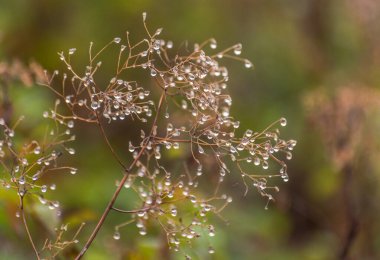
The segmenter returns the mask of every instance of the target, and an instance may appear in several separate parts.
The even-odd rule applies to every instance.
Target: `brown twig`
[[[340,253],[339,258],[343,260],[348,259],[349,252],[356,238],[359,231],[359,222],[357,214],[355,211],[355,206],[353,203],[351,194],[353,171],[353,167],[351,164],[347,164],[342,170],[344,174],[343,198],[345,202],[347,222],[348,226],[348,231],[345,239]]]
[[[147,140],[145,144],[142,148],[139,153],[129,167],[125,169],[125,173],[114,193],[106,208],[97,224],[89,238],[79,254],[77,255],[76,260],[81,259],[91,245],[100,229],[103,225],[105,220],[112,208],[118,196],[129,176],[130,171],[132,170],[136,163],[144,152],[150,139],[152,136],[154,128],[157,122],[159,112],[162,105],[163,99],[165,95],[165,91],[161,95],[158,106],[156,115],[154,120],[152,126],[149,136],[146,140]],[[107,141],[108,145],[110,143]]]
[[[32,237],[28,227],[24,211],[24,203],[23,201],[24,197],[22,196],[20,196],[20,211],[23,223],[27,234],[31,245],[32,245],[34,251],[36,255],[37,259],[40,259],[39,254]]]

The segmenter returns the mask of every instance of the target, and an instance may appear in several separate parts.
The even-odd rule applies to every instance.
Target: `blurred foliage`
[[[192,253],[196,259],[333,259],[338,257],[346,242],[351,223],[346,204],[353,204],[354,215],[358,222],[357,233],[349,249],[349,259],[380,259],[379,189],[380,177],[378,129],[379,121],[378,105],[364,114],[363,120],[350,122],[354,124],[361,124],[360,145],[346,148],[354,151],[350,161],[352,179],[349,188],[349,203],[344,194],[347,176],[337,164],[326,140],[342,137],[339,130],[333,135],[329,131],[340,118],[324,121],[316,116],[347,84],[361,92],[375,93],[380,88],[380,3],[376,0],[308,0],[304,1],[286,0],[253,1],[249,0],[185,0],[181,1],[123,0],[67,0],[63,1],[45,0],[0,0],[0,59],[7,62],[17,59],[26,64],[35,60],[50,71],[62,67],[56,53],[74,47],[78,49],[76,64],[84,65],[89,42],[94,41],[97,47],[130,30],[132,39],[140,39],[144,35],[141,19],[142,11],[148,12],[148,23],[154,27],[163,27],[165,35],[179,45],[186,39],[192,44],[215,36],[220,46],[229,46],[237,42],[242,42],[244,56],[254,61],[256,70],[252,72],[238,72],[240,64],[231,62],[230,90],[234,101],[233,113],[239,116],[244,128],[261,129],[283,115],[288,119],[288,126],[283,134],[298,140],[293,161],[288,165],[290,180],[275,197],[276,202],[264,211],[266,201],[254,191],[244,197],[244,187],[231,180],[223,188],[234,195],[234,203],[223,212],[230,225],[219,220],[214,246],[217,252],[209,257],[206,247],[198,245]],[[104,145],[96,131],[90,133],[83,124],[77,130],[77,154],[74,162],[81,171],[73,178],[62,177],[54,194],[63,206],[62,221],[76,227],[83,221],[88,223],[79,239],[84,241],[113,191],[119,170]],[[166,257],[165,240],[158,236],[140,237],[132,228],[123,230],[120,242],[112,240],[113,222],[122,222],[120,217],[112,214],[85,259],[158,259]],[[53,104],[54,100],[48,90],[38,86],[27,88],[18,83],[10,87],[15,119],[23,114],[28,118],[20,127],[22,135],[43,136],[45,129],[39,126],[42,111]],[[18,200],[0,189],[0,259],[31,259],[33,255],[23,230],[14,220]],[[305,96],[312,94],[318,88],[327,98],[314,109],[305,109]],[[112,129],[114,142],[131,136],[127,129]],[[32,232],[39,232],[41,223],[35,218]],[[325,116],[339,114],[334,106]],[[360,104],[362,111],[367,111],[365,99]],[[183,255],[173,253],[173,259],[182,259]],[[355,93],[348,106],[356,103]],[[127,201],[133,206],[133,198],[122,198]],[[38,213],[46,218],[46,213]]]

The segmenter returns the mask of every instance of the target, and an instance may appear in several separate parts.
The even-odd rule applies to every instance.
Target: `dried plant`
[[[367,137],[365,131],[366,123],[369,116],[379,104],[380,96],[377,90],[355,84],[341,87],[332,93],[327,93],[320,88],[307,94],[304,99],[304,105],[308,113],[310,122],[320,131],[323,141],[328,149],[330,155],[333,162],[338,169],[341,169],[352,162],[359,151],[358,146],[364,142]]]
[[[367,122],[371,114],[378,110],[380,97],[379,91],[357,84],[350,85],[337,88],[330,95],[321,89],[318,89],[305,96],[304,103],[310,121],[320,133],[323,141],[328,150],[328,155],[334,165],[342,175],[342,204],[345,210],[345,234],[343,235],[342,244],[339,254],[339,259],[348,259],[349,253],[358,234],[364,218],[359,209],[360,207],[357,202],[359,196],[355,195],[357,187],[354,186],[356,181],[355,174],[361,176],[361,170],[357,165],[358,157],[365,149],[368,154],[373,148],[374,144],[368,144],[372,141],[370,128]]]
[[[262,131],[247,130],[243,132],[238,131],[240,123],[230,115],[232,100],[227,91],[228,71],[222,63],[226,58],[242,62],[246,68],[252,68],[253,64],[248,60],[240,57],[242,45],[238,44],[218,52],[215,38],[196,45],[190,51],[188,47],[173,52],[173,42],[160,39],[162,28],[151,33],[146,24],[146,14],[143,13],[143,22],[147,37],[136,43],[132,43],[128,33],[124,46],[121,38],[115,38],[95,53],[92,42],[89,49],[89,62],[84,71],[76,68],[72,60],[76,48],[58,54],[68,70],[63,73],[54,72],[50,77],[47,72],[45,78],[41,83],[55,93],[59,98],[53,110],[44,113],[44,117],[54,120],[56,128],[54,135],[62,138],[74,126],[74,121],[81,121],[97,127],[114,158],[122,170],[121,178],[116,184],[116,189],[97,224],[76,258],[80,259],[90,247],[111,211],[125,215],[125,222],[115,226],[114,239],[119,240],[121,236],[121,228],[134,223],[139,231],[140,235],[146,235],[152,225],[161,227],[166,236],[169,248],[177,251],[202,236],[215,236],[215,229],[210,220],[211,215],[220,216],[221,211],[232,201],[231,197],[221,192],[220,187],[227,176],[237,174],[245,185],[245,194],[251,185],[270,202],[274,200],[272,192],[278,190],[277,186],[268,185],[268,178],[279,177],[288,182],[287,165],[281,158],[291,159],[292,151],[296,144],[295,140],[283,140],[279,138],[280,132],[277,127],[286,125],[286,118],[281,118]],[[120,153],[111,142],[107,133],[107,127],[112,126],[115,121],[124,122],[133,130],[131,123],[135,121],[140,140],[136,143],[126,140],[130,154]],[[101,56],[116,45],[117,51],[114,73],[105,84],[95,79],[102,68]],[[171,149],[178,150],[191,157],[179,166],[164,163],[165,151]],[[131,209],[116,208],[114,203],[122,192],[136,194],[135,208]],[[205,175],[216,176],[218,180],[211,192],[204,197],[199,189],[207,179]],[[252,171],[252,165],[260,166],[266,171],[271,163],[278,165],[278,172],[259,174]],[[75,151],[66,146],[66,142],[74,140],[70,136],[65,139],[55,139],[52,144],[61,146],[72,155]],[[38,145],[44,157],[52,158],[51,167],[55,168],[56,152],[54,157],[46,149],[54,145]],[[136,70],[142,71],[149,79],[146,84],[131,78]],[[22,185],[28,189],[35,189],[33,180]],[[65,128],[63,134],[58,134],[58,129]],[[214,249],[209,244],[209,253],[214,253]],[[215,53],[206,54],[208,47]],[[19,190],[19,184],[14,184],[14,188]],[[15,182],[20,182],[21,174]],[[44,248],[50,247],[48,242]]]
[[[56,189],[56,183],[46,183],[44,176],[68,173],[75,174],[77,169],[67,166],[60,166],[57,161],[65,152],[70,155],[75,153],[74,149],[69,147],[69,143],[75,140],[75,136],[71,134],[72,121],[68,121],[66,124],[60,123],[56,120],[52,121],[52,125],[46,130],[46,134],[43,141],[32,140],[32,141],[17,140],[15,136],[16,128],[23,119],[21,116],[11,128],[2,117],[0,120],[0,160],[2,176],[0,180],[1,185],[7,190],[13,191],[19,196],[19,209],[15,214],[16,217],[21,219],[36,256],[39,258],[44,255],[44,251],[51,251],[48,255],[52,258],[63,250],[68,245],[76,242],[75,236],[72,240],[63,240],[63,232],[66,228],[62,229],[54,242],[47,240],[42,250],[38,250],[28,226],[26,214],[28,211],[25,206],[26,202],[30,204],[37,202],[56,212],[57,216],[61,215],[60,205],[59,201],[51,200],[45,196],[50,192]],[[55,102],[57,107],[59,102]],[[45,118],[48,115],[44,113]]]

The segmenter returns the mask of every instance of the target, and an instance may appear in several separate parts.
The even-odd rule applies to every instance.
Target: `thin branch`
[[[161,95],[158,106],[157,111],[150,133],[149,137],[137,156],[131,164],[128,169],[125,170],[125,173],[114,193],[106,208],[97,224],[85,245],[75,259],[77,260],[81,259],[91,245],[100,229],[103,225],[105,220],[113,206],[118,196],[129,176],[130,171],[131,171],[144,152],[151,137],[152,137],[153,131],[156,125],[158,117],[159,112],[162,105],[163,99],[165,95],[165,91]]]
[[[126,171],[127,171],[127,168],[115,151],[110,142],[106,134],[103,126],[101,122],[99,117],[98,112],[96,112],[97,122],[98,125],[101,131],[102,135],[108,146],[112,154],[122,168]]]
[[[23,200],[23,196],[20,196],[20,210],[23,223],[27,234],[30,242],[36,255],[37,259],[41,259],[40,258],[39,254],[32,237],[29,229],[27,223],[24,211]]]

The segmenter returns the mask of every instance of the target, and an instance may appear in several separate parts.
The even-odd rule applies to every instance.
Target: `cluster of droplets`
[[[98,61],[95,66],[90,65],[86,67],[85,76],[80,76],[73,68],[70,62],[70,57],[74,54],[76,49],[71,48],[66,57],[63,52],[59,53],[60,59],[66,64],[71,76],[72,87],[73,91],[69,94],[64,96],[64,100],[71,112],[73,117],[76,119],[88,122],[95,122],[94,119],[98,116],[102,116],[110,122],[113,120],[123,120],[129,116],[140,119],[142,122],[146,122],[148,118],[152,116],[153,112],[154,102],[148,99],[150,92],[137,84],[135,81],[129,82],[120,78],[118,75],[123,69],[121,69],[115,76],[111,78],[108,84],[104,89],[100,89],[97,85],[94,79],[94,74],[100,69],[102,62]],[[58,73],[56,70],[50,79],[47,80],[45,84],[51,88],[53,80]],[[66,79],[68,78],[68,74],[64,73],[63,76],[62,92],[64,92]],[[116,37],[111,43],[119,44],[121,39]],[[121,52],[127,47],[122,45]]]
[[[118,211],[132,213],[131,218],[125,222],[116,226],[113,238],[118,241],[121,237],[121,228],[129,224],[134,223],[138,229],[139,234],[143,236],[147,234],[150,223],[159,221],[160,225],[163,226],[166,233],[169,247],[175,251],[179,251],[181,246],[186,246],[194,240],[206,235],[209,237],[215,237],[215,229],[213,225],[209,223],[210,214],[219,214],[228,204],[232,202],[232,198],[226,195],[208,197],[203,199],[197,190],[203,169],[201,165],[198,166],[193,174],[183,175],[178,176],[169,172],[161,165],[158,167],[148,167],[149,163],[143,163],[140,160],[135,171],[129,175],[124,187],[130,192],[135,192],[141,200],[140,207],[133,210],[128,211],[116,209]],[[155,152],[154,150],[149,152],[151,157]]]
[[[44,183],[43,176],[52,172],[59,171],[69,172],[75,174],[77,169],[69,167],[58,166],[57,160],[63,153],[55,149],[59,146],[53,144],[60,143],[60,147],[65,148],[68,154],[74,154],[72,148],[68,148],[64,145],[74,139],[70,135],[68,138],[66,133],[58,133],[58,128],[50,131],[51,140],[48,142],[40,143],[35,140],[33,140],[20,146],[15,140],[15,131],[6,124],[4,119],[0,118],[0,127],[1,131],[0,144],[0,160],[3,167],[4,177],[0,180],[3,187],[7,190],[14,190],[20,198],[30,196],[37,199],[36,200],[50,209],[56,211],[57,215],[61,215],[60,202],[47,199],[45,195],[50,191],[54,191],[57,187],[55,183]],[[16,217],[20,217],[20,212],[16,211]],[[71,122],[65,123],[70,128]]]
[[[210,237],[215,236],[215,228],[209,221],[209,214],[219,214],[233,199],[226,195],[217,195],[220,184],[234,171],[230,167],[237,168],[247,189],[249,184],[256,188],[260,194],[268,198],[268,202],[274,199],[269,190],[278,191],[278,187],[268,186],[268,179],[279,175],[284,181],[288,181],[287,167],[283,157],[290,161],[296,141],[280,139],[280,132],[277,126],[286,126],[287,122],[285,118],[280,119],[262,131],[247,130],[240,135],[240,122],[230,115],[232,100],[226,89],[229,78],[228,69],[222,65],[222,60],[231,58],[242,62],[246,68],[253,68],[253,64],[248,60],[240,57],[243,45],[239,44],[218,52],[216,39],[211,39],[201,44],[195,44],[193,50],[179,50],[175,57],[171,54],[174,42],[159,39],[162,29],[158,29],[151,34],[146,27],[144,14],[144,24],[149,37],[132,46],[128,34],[127,45],[120,45],[116,73],[104,88],[99,87],[94,80],[94,75],[100,68],[102,62],[97,60],[102,51],[92,56],[92,42],[90,48],[90,62],[83,77],[74,71],[69,58],[76,50],[70,49],[67,56],[59,54],[72,77],[72,90],[70,95],[62,94],[72,114],[71,118],[101,125],[103,117],[110,122],[124,119],[128,116],[137,117],[143,122],[147,122],[149,117],[154,117],[152,129],[147,133],[142,129],[139,143],[128,142],[128,149],[134,161],[132,170],[127,168],[128,177],[123,185],[128,192],[136,193],[139,200],[138,207],[131,210],[112,208],[116,211],[130,214],[126,222],[116,226],[113,238],[118,241],[121,237],[121,228],[135,222],[140,235],[147,235],[148,226],[157,222],[166,231],[169,247],[178,250],[206,233]],[[136,82],[122,76],[125,70],[142,68],[154,86],[165,96],[156,103],[149,90]],[[162,163],[166,150],[180,150],[180,154],[191,155],[192,163],[185,163],[183,170],[178,171],[178,167],[169,168]],[[198,190],[202,178],[216,175],[218,180],[213,195],[203,197]],[[264,171],[269,169],[270,161],[280,166],[279,173],[255,174],[251,172],[252,166],[261,166]],[[213,157],[213,171],[206,171],[203,163]],[[115,44],[119,45],[123,40],[117,36],[101,50]],[[210,245],[208,253],[212,254],[216,251]],[[55,116],[58,121],[66,122],[63,117]],[[206,54],[207,45],[214,54]],[[51,88],[52,77],[46,84]],[[63,85],[62,93],[66,91]],[[122,185],[117,181],[116,186]]]
[[[109,84],[116,84],[124,88],[113,89],[112,91],[95,93],[91,95],[91,108],[95,111],[101,110],[102,115],[109,120],[123,120],[129,116],[133,116],[139,118],[143,122],[147,121],[146,117],[151,117],[153,113],[152,108],[154,105],[153,101],[146,100],[150,93],[148,90],[144,90],[144,88],[140,87],[133,88],[132,85],[127,82],[120,79],[118,80],[113,78]]]

